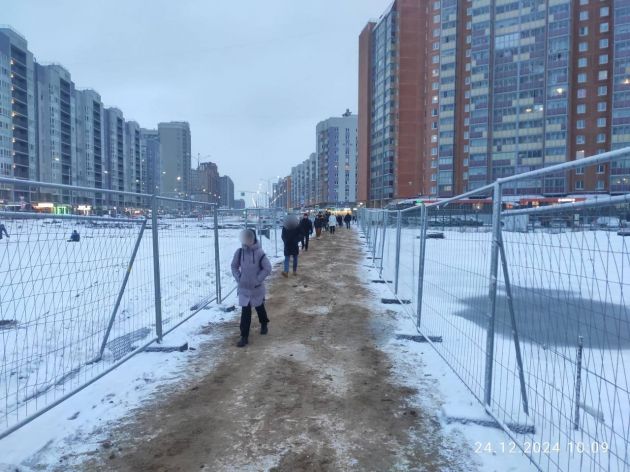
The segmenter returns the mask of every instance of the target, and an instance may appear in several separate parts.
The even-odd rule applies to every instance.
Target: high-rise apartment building
[[[348,110],[340,117],[332,117],[317,124],[316,131],[316,142],[319,171],[319,187],[320,200],[322,204],[337,205],[356,201],[357,134],[357,116],[352,114]],[[308,182],[310,179],[310,166],[305,161],[305,171],[304,187],[305,201],[309,188]]]
[[[95,188],[105,188],[103,174],[104,153],[103,142],[103,105],[99,94],[92,90],[75,90],[76,129],[76,185]],[[99,207],[103,205],[103,197],[101,193],[93,196],[95,205]],[[84,194],[84,200],[89,200],[90,195]]]
[[[124,119],[122,111],[116,108],[105,108],[104,113],[104,136],[105,158],[105,164],[103,172],[105,175],[108,189],[119,191],[125,191],[125,144]],[[117,206],[124,206],[124,198],[119,195],[108,195],[107,200],[110,205]]]
[[[126,121],[125,126],[125,191],[140,193],[143,187],[144,177],[142,171],[141,133],[140,125],[134,121]]]
[[[377,22],[368,23],[359,38],[359,199],[377,206],[393,199],[419,195],[445,197],[483,186],[500,178],[630,145],[630,55],[630,0],[438,0],[425,2],[396,0]],[[619,161],[611,168],[607,165],[520,183],[519,188],[505,188],[510,193],[553,195],[587,192],[624,192],[630,190],[630,165]],[[418,124],[415,143],[410,139],[413,122]],[[407,28],[424,32],[424,37],[413,36]],[[416,114],[415,104],[420,102],[421,114]],[[413,62],[415,73],[407,74]]]
[[[147,129],[141,128],[140,133],[140,148],[142,165],[144,169],[143,173],[145,176],[145,192],[151,194],[159,193],[160,172],[159,168],[160,162],[160,146],[159,135],[157,129]]]
[[[68,71],[59,65],[48,65],[44,66],[37,64],[35,71],[36,78],[38,127],[37,131],[38,143],[37,180],[59,184],[72,185],[77,182],[76,153],[76,131],[75,94],[74,85]],[[47,191],[39,197],[52,198],[71,204],[69,192]]]
[[[10,28],[2,27],[0,31],[0,175],[22,179],[35,179],[37,175],[37,132],[35,78],[33,54],[28,50],[27,40]],[[0,184],[0,200],[7,201],[29,200],[28,187],[21,188],[16,186]]]
[[[190,180],[191,158],[191,137],[189,124],[185,122],[158,123],[158,131],[160,147],[159,156],[160,181],[159,186],[159,194],[172,197],[188,197],[191,191]]]
[[[395,198],[411,197],[423,192],[423,184],[427,129],[426,98],[426,89],[429,76],[427,72],[427,58],[429,39],[427,34],[428,10],[432,2],[425,0],[395,0],[378,21],[368,23],[359,37],[359,139],[358,178],[359,186],[358,199],[375,206],[380,206]]]
[[[234,204],[234,184],[232,180],[229,176],[225,175],[219,177],[219,187],[220,193],[219,206],[227,208],[233,208]]]

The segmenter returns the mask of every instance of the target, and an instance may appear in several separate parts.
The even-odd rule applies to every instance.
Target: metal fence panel
[[[361,209],[359,222],[372,262],[400,299],[412,301],[404,306],[410,316],[416,316],[419,333],[442,340],[431,344],[539,470],[570,471],[630,471],[630,311],[627,301],[630,285],[630,195],[568,196],[550,207],[545,199],[518,197],[532,188],[568,189],[587,176],[604,177],[607,167],[620,169],[627,165],[629,150],[625,149],[506,178],[465,194],[400,212],[388,210]],[[614,175],[610,179],[611,188],[621,185]]]

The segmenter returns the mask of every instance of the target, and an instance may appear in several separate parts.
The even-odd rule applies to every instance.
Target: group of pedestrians
[[[241,247],[235,252],[231,266],[232,273],[237,283],[237,292],[241,309],[240,338],[236,346],[241,347],[247,346],[251,326],[252,306],[256,310],[260,324],[260,334],[265,336],[268,332],[268,326],[269,320],[264,303],[266,291],[264,281],[272,272],[271,264],[258,241],[255,231],[247,229],[241,232],[240,237]],[[331,234],[335,233],[336,227],[345,225],[349,229],[354,217],[348,212],[344,217],[327,212],[319,212],[314,221],[310,219],[308,213],[304,213],[301,219],[294,215],[288,215],[285,219],[281,235],[284,246],[284,263],[282,276],[288,279],[290,266],[294,276],[297,276],[298,262],[300,245],[303,252],[308,251],[310,238],[314,230],[319,240],[324,229]]]

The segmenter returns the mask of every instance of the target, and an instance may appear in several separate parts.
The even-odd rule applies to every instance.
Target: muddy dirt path
[[[287,279],[280,277],[280,267],[274,267],[267,304],[271,321],[269,336],[260,336],[258,323],[254,313],[249,346],[243,349],[233,347],[238,338],[237,325],[232,322],[226,328],[231,333],[219,349],[221,359],[209,375],[191,380],[184,388],[160,395],[153,404],[137,413],[133,420],[112,433],[113,446],[84,465],[87,470],[140,471],[225,471],[244,470],[299,471],[380,471],[403,470],[452,471],[463,470],[460,461],[451,462],[458,454],[454,445],[444,437],[433,415],[412,405],[413,390],[397,384],[392,377],[390,360],[376,346],[383,329],[370,311],[372,295],[358,275],[362,262],[357,232],[338,229],[337,235],[327,235],[318,241],[312,240],[310,250],[300,257],[299,276]]]

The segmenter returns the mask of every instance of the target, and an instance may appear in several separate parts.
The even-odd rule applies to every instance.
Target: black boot
[[[261,323],[261,328],[260,333],[261,335],[265,335],[269,333],[268,332],[267,323],[263,323],[262,325]]]
[[[248,339],[244,337],[241,337],[238,343],[237,342],[237,347],[243,347],[247,345],[248,343]]]

